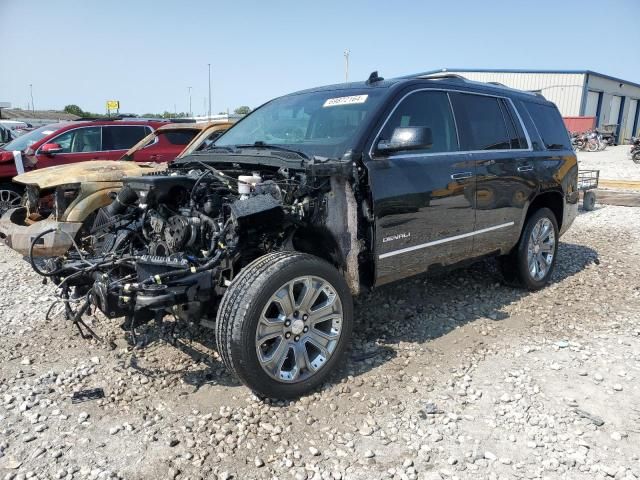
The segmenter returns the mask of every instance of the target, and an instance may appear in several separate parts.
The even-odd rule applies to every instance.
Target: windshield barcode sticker
[[[340,106],[342,105],[359,104],[365,103],[369,95],[357,95],[355,96],[337,97],[328,99],[324,102],[323,107]]]

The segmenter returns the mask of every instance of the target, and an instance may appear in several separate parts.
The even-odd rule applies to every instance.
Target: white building
[[[619,143],[639,134],[639,116],[640,84],[631,82],[588,70],[519,70],[507,69],[503,70],[446,68],[423,73],[424,74],[448,73],[459,74],[471,80],[483,82],[497,82],[513,88],[524,90],[539,92],[546,98],[556,104],[564,117],[589,116],[596,117],[596,126],[614,132]]]

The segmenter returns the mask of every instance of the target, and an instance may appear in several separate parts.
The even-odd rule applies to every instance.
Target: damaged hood
[[[93,182],[116,182],[127,176],[136,176],[165,170],[168,165],[155,163],[141,163],[126,161],[96,160],[98,161],[88,161],[33,170],[15,177],[13,181],[27,185],[36,185],[42,189],[54,187],[63,184]]]

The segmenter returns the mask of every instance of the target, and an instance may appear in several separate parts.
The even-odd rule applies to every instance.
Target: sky
[[[349,50],[349,80],[365,80],[374,69],[386,78],[446,67],[465,68],[588,69],[640,83],[640,0],[541,0],[537,1],[463,0],[451,1],[269,0],[198,1],[194,0],[0,0],[0,102],[9,101],[14,107],[27,108],[32,83],[35,109],[60,109],[71,103],[91,112],[104,112],[106,99],[120,100],[121,111],[134,113],[188,111],[190,85],[193,114],[207,113],[208,63],[212,72],[212,113],[246,105],[255,108],[271,98],[298,90],[345,81],[345,49]]]

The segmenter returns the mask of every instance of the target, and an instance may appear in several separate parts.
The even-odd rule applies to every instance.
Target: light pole
[[[30,89],[30,93],[31,103],[32,111],[35,111],[33,96],[33,85],[31,84],[29,84]]]
[[[208,120],[212,119],[211,118],[211,65],[209,62],[208,67]]]
[[[191,95],[191,91],[192,87],[188,85],[187,90],[188,88],[188,93],[189,107],[188,109],[189,117],[192,117],[192,108]]]
[[[348,83],[349,69],[349,59],[350,51],[351,50],[347,49],[344,51],[345,65],[345,82]]]

